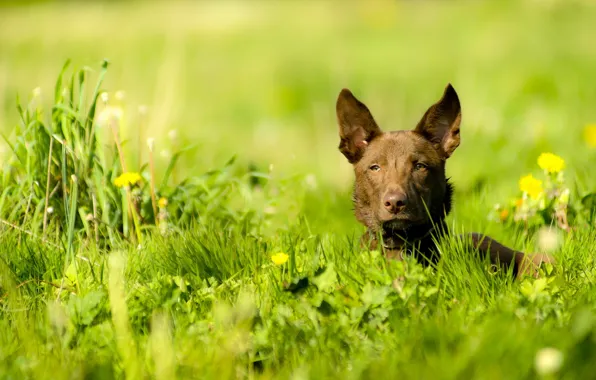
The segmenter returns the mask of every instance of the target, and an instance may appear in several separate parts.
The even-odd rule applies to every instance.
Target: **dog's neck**
[[[400,255],[407,254],[411,254],[420,259],[425,259],[435,262],[439,258],[436,254],[436,247],[435,240],[441,237],[447,233],[447,228],[445,220],[446,216],[450,213],[452,205],[453,187],[448,181],[446,187],[446,192],[442,204],[431,211],[430,220],[426,223],[399,230],[382,230],[380,234],[382,238],[382,246],[385,251],[400,252]],[[368,230],[366,235],[370,242],[372,248],[378,247],[378,233]]]

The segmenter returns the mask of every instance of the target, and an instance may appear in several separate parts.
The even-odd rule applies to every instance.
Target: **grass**
[[[584,142],[583,127],[596,122],[593,43],[595,7],[585,2],[342,2],[149,2],[39,3],[5,6],[0,12],[0,129],[4,136],[0,198],[0,378],[506,378],[589,378],[595,370],[596,344],[595,274],[596,230],[592,223],[596,150]],[[519,196],[517,180],[526,173],[541,175],[535,159],[546,150],[565,158],[565,177],[559,186],[571,189],[572,231],[559,230],[560,244],[553,251],[559,264],[541,279],[514,282],[504,273],[492,273],[454,238],[439,243],[443,257],[437,269],[388,261],[357,246],[362,229],[353,218],[350,201],[351,169],[339,152],[333,102],[342,87],[349,87],[369,106],[383,129],[411,128],[428,106],[438,98],[447,81],[455,85],[463,105],[462,144],[449,161],[446,169],[456,186],[455,209],[448,222],[454,231],[482,231],[520,250],[535,251],[544,248],[537,231],[551,220],[537,216],[530,225],[492,222],[493,205]],[[277,266],[270,257],[283,251],[289,261]],[[563,356],[561,365],[543,349],[550,347]],[[141,179],[117,186],[136,172]]]

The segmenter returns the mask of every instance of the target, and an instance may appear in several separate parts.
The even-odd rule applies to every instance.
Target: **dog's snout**
[[[385,195],[383,200],[385,208],[392,214],[396,214],[402,211],[405,207],[407,203],[407,198],[405,193],[398,191],[389,192]]]

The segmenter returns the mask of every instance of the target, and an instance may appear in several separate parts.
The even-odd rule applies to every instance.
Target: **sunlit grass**
[[[594,80],[596,8],[581,2],[307,2],[174,2],[51,3],[8,7],[0,10],[0,130],[6,137],[1,161],[0,204],[0,378],[35,378],[485,378],[586,377],[594,374],[596,323],[594,281],[595,229],[583,221],[553,235],[551,230],[503,222],[515,212],[494,221],[494,204],[543,188],[518,188],[521,176],[549,168],[553,179],[563,168],[572,203],[591,221],[595,198],[593,125],[596,121]],[[453,233],[482,231],[517,249],[536,253],[549,245],[558,262],[538,280],[513,281],[507,273],[496,271],[454,237],[438,243],[443,258],[436,268],[424,268],[412,261],[388,263],[378,252],[362,250],[357,243],[362,229],[353,218],[350,200],[352,169],[339,152],[334,100],[342,87],[349,87],[368,105],[383,130],[412,128],[449,81],[457,90],[463,106],[462,145],[446,165],[455,189],[455,212],[447,221]],[[534,227],[545,227],[545,219],[538,218]],[[67,58],[73,62],[59,75]]]

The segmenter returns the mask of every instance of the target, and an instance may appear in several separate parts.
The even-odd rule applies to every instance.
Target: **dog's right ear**
[[[357,99],[354,96],[350,90],[343,88],[338,97],[336,105],[336,111],[339,127],[340,142],[339,149],[344,155],[350,163],[354,164],[360,160],[369,142],[376,137],[383,134],[367,107]]]

